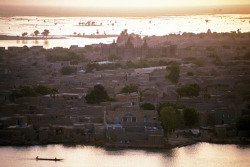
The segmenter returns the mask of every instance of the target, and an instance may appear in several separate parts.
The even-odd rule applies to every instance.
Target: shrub
[[[77,68],[75,67],[69,66],[65,66],[61,68],[61,73],[64,75],[70,75],[77,72]]]
[[[144,110],[155,110],[155,106],[151,103],[145,103],[141,105],[141,108]]]

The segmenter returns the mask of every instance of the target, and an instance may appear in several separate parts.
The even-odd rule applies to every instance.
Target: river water
[[[198,33],[205,32],[209,29],[213,32],[228,32],[240,30],[242,32],[250,32],[250,14],[217,14],[213,15],[196,15],[174,16],[141,17],[55,17],[33,16],[16,16],[12,17],[0,16],[0,35],[4,35],[21,36],[23,32],[28,32],[28,36],[32,36],[35,30],[37,30],[41,33],[45,29],[49,29],[51,35],[61,36],[78,34],[83,35],[105,35],[103,34],[112,35],[119,35],[124,29],[128,29],[128,33],[132,33],[144,36],[150,36],[154,35],[159,36],[167,35],[172,33],[177,34],[187,32]],[[51,48],[59,46],[68,48],[71,45],[77,45],[82,46],[101,43],[110,43],[116,38],[101,38],[97,39],[81,38],[67,38],[69,39],[57,40],[59,39],[44,41],[46,40],[36,40],[38,41],[30,40],[0,40],[0,46],[8,47],[9,46],[21,46],[25,45],[29,46],[38,45],[42,45],[46,48]],[[85,23],[80,25],[79,23]]]
[[[194,145],[184,147],[165,150],[137,150],[133,149],[113,150],[106,150],[102,148],[90,146],[72,146],[56,145],[38,146],[20,147],[6,146],[0,147],[0,166],[7,167],[21,167],[19,166],[28,167],[143,167],[167,167],[165,166],[174,167],[223,167],[250,167],[250,146],[225,145],[204,143],[199,143]],[[39,161],[35,160],[36,155],[42,158],[52,158],[56,157],[65,159],[62,161],[57,162],[51,161]]]

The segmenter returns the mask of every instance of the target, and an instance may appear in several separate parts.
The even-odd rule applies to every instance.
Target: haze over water
[[[140,17],[65,17],[31,16],[0,16],[0,35],[22,36],[20,35],[24,32],[28,32],[28,36],[32,36],[32,34],[35,30],[39,30],[40,33],[45,29],[51,31],[49,35],[63,37],[76,34],[83,35],[119,35],[125,28],[130,33],[138,34],[142,37],[155,35],[160,36],[171,34],[181,34],[185,32],[200,33],[206,33],[209,28],[213,32],[228,32],[240,30],[242,32],[250,32],[250,14],[214,14],[212,15],[192,15],[170,16]],[[58,46],[70,48],[70,45],[76,45],[83,46],[91,44],[106,43],[111,43],[115,38],[107,38],[91,39],[70,37],[71,38],[60,40],[49,40],[45,43],[44,40],[0,40],[0,46],[8,47],[9,46],[21,46],[25,45],[29,46],[38,45],[44,45],[45,48],[50,48]],[[79,23],[86,23],[91,22],[90,26],[79,25]]]

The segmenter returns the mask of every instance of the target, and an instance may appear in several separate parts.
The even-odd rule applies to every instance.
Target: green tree
[[[145,103],[141,105],[141,108],[144,110],[155,110],[155,106],[151,103]]]
[[[185,125],[189,126],[193,125],[199,121],[199,114],[197,110],[195,108],[191,107],[187,107],[185,108],[184,109],[184,119]]]
[[[35,87],[34,88],[35,92],[41,95],[45,95],[50,94],[51,90],[50,88],[44,85],[39,85]]]
[[[169,73],[166,77],[166,79],[169,79],[172,83],[177,84],[179,82],[180,74],[179,76],[180,72],[180,66],[178,62],[172,62],[171,65],[166,68],[167,71],[168,69]]]
[[[134,84],[129,84],[131,85],[126,85],[126,86],[122,88],[120,92],[123,93],[127,93],[138,92],[139,90],[139,89],[138,85]]]
[[[195,84],[190,84],[186,86],[179,88],[176,89],[176,91],[180,97],[186,97],[199,96],[200,88],[200,86],[198,84],[194,83]]]
[[[50,95],[55,101],[56,94],[59,93],[58,89],[56,88],[52,88],[50,91]]]
[[[176,111],[179,107],[176,105],[178,104],[167,102],[162,102],[164,103],[160,103],[157,107],[157,111],[160,117],[160,111],[165,107],[173,107]]]
[[[173,131],[176,127],[177,121],[177,113],[175,108],[171,106],[166,106],[168,107],[163,107],[160,111],[160,117],[162,124],[164,130],[168,132],[169,132]]]
[[[87,103],[90,104],[99,104],[101,102],[110,101],[111,98],[108,96],[107,92],[103,86],[99,84],[97,85],[95,85],[93,90],[88,94],[87,94],[85,98]]]

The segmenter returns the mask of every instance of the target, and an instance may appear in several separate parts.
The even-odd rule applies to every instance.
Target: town
[[[192,33],[174,34],[163,36],[148,36],[142,37],[135,34],[128,34],[125,29],[113,44],[95,44],[82,47],[73,45],[69,48],[56,47],[52,49],[45,49],[41,46],[0,48],[0,145],[26,145],[60,143],[67,144],[88,144],[111,147],[167,148],[186,145],[201,141],[219,143],[235,143],[240,144],[249,143],[250,97],[250,33],[233,32],[229,33],[214,33],[210,30],[206,33],[196,34]]]

